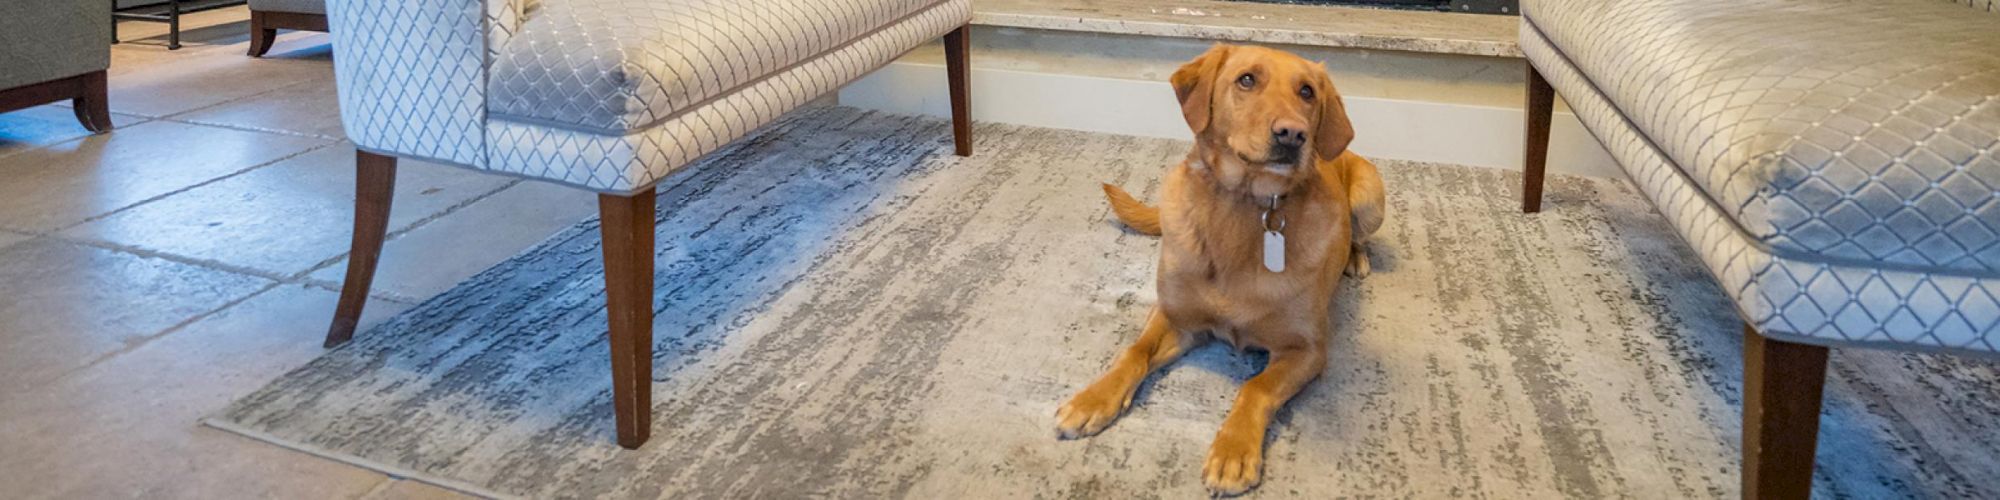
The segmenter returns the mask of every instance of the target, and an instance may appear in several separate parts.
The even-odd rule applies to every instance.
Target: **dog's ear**
[[[1183,65],[1171,76],[1170,81],[1182,108],[1184,117],[1191,130],[1197,135],[1203,134],[1210,121],[1211,101],[1215,76],[1221,65],[1228,57],[1231,47],[1224,44],[1217,44],[1203,54]]]
[[[1320,78],[1321,86],[1318,108],[1319,115],[1314,138],[1314,151],[1320,160],[1333,160],[1345,151],[1355,137],[1355,131],[1347,115],[1341,95],[1337,92],[1322,65]]]

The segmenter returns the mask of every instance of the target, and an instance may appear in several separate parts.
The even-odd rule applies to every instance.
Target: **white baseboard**
[[[1168,83],[1064,74],[974,68],[972,73],[973,119],[1011,124],[1186,140],[1190,138]],[[1522,161],[1523,112],[1519,109],[1348,96],[1345,101],[1358,133],[1353,150],[1369,157],[1519,169]],[[902,113],[947,116],[949,109],[944,70],[940,65],[898,61],[844,88],[838,96],[842,105]],[[1553,119],[1549,171],[1574,175],[1624,176],[1611,158],[1571,114],[1558,112]]]

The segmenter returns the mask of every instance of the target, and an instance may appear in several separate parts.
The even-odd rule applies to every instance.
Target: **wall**
[[[973,88],[975,120],[1092,131],[1184,139],[1188,137],[1166,78],[1183,62],[1206,50],[1211,43],[1200,40],[974,27]],[[1519,59],[1314,47],[1280,47],[1326,64],[1346,100],[1359,135],[1353,149],[1371,157],[1443,162],[1516,169],[1520,168],[1524,63]],[[944,116],[948,111],[941,46],[933,43],[841,91],[841,104],[866,108]],[[1623,176],[1609,157],[1566,111],[1558,107],[1549,171],[1582,175]]]

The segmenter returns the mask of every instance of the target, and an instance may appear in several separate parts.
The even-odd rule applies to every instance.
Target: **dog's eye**
[[[1237,83],[1241,88],[1246,89],[1253,88],[1256,84],[1256,77],[1252,74],[1246,73],[1237,78]]]
[[[1299,89],[1298,93],[1301,98],[1307,101],[1312,101],[1316,95],[1315,90],[1310,85],[1304,85]]]

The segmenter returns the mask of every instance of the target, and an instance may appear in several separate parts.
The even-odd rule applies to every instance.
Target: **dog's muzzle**
[[[1295,146],[1273,145],[1267,152],[1265,164],[1265,168],[1272,170],[1288,171],[1297,167],[1301,154],[1301,148]]]

